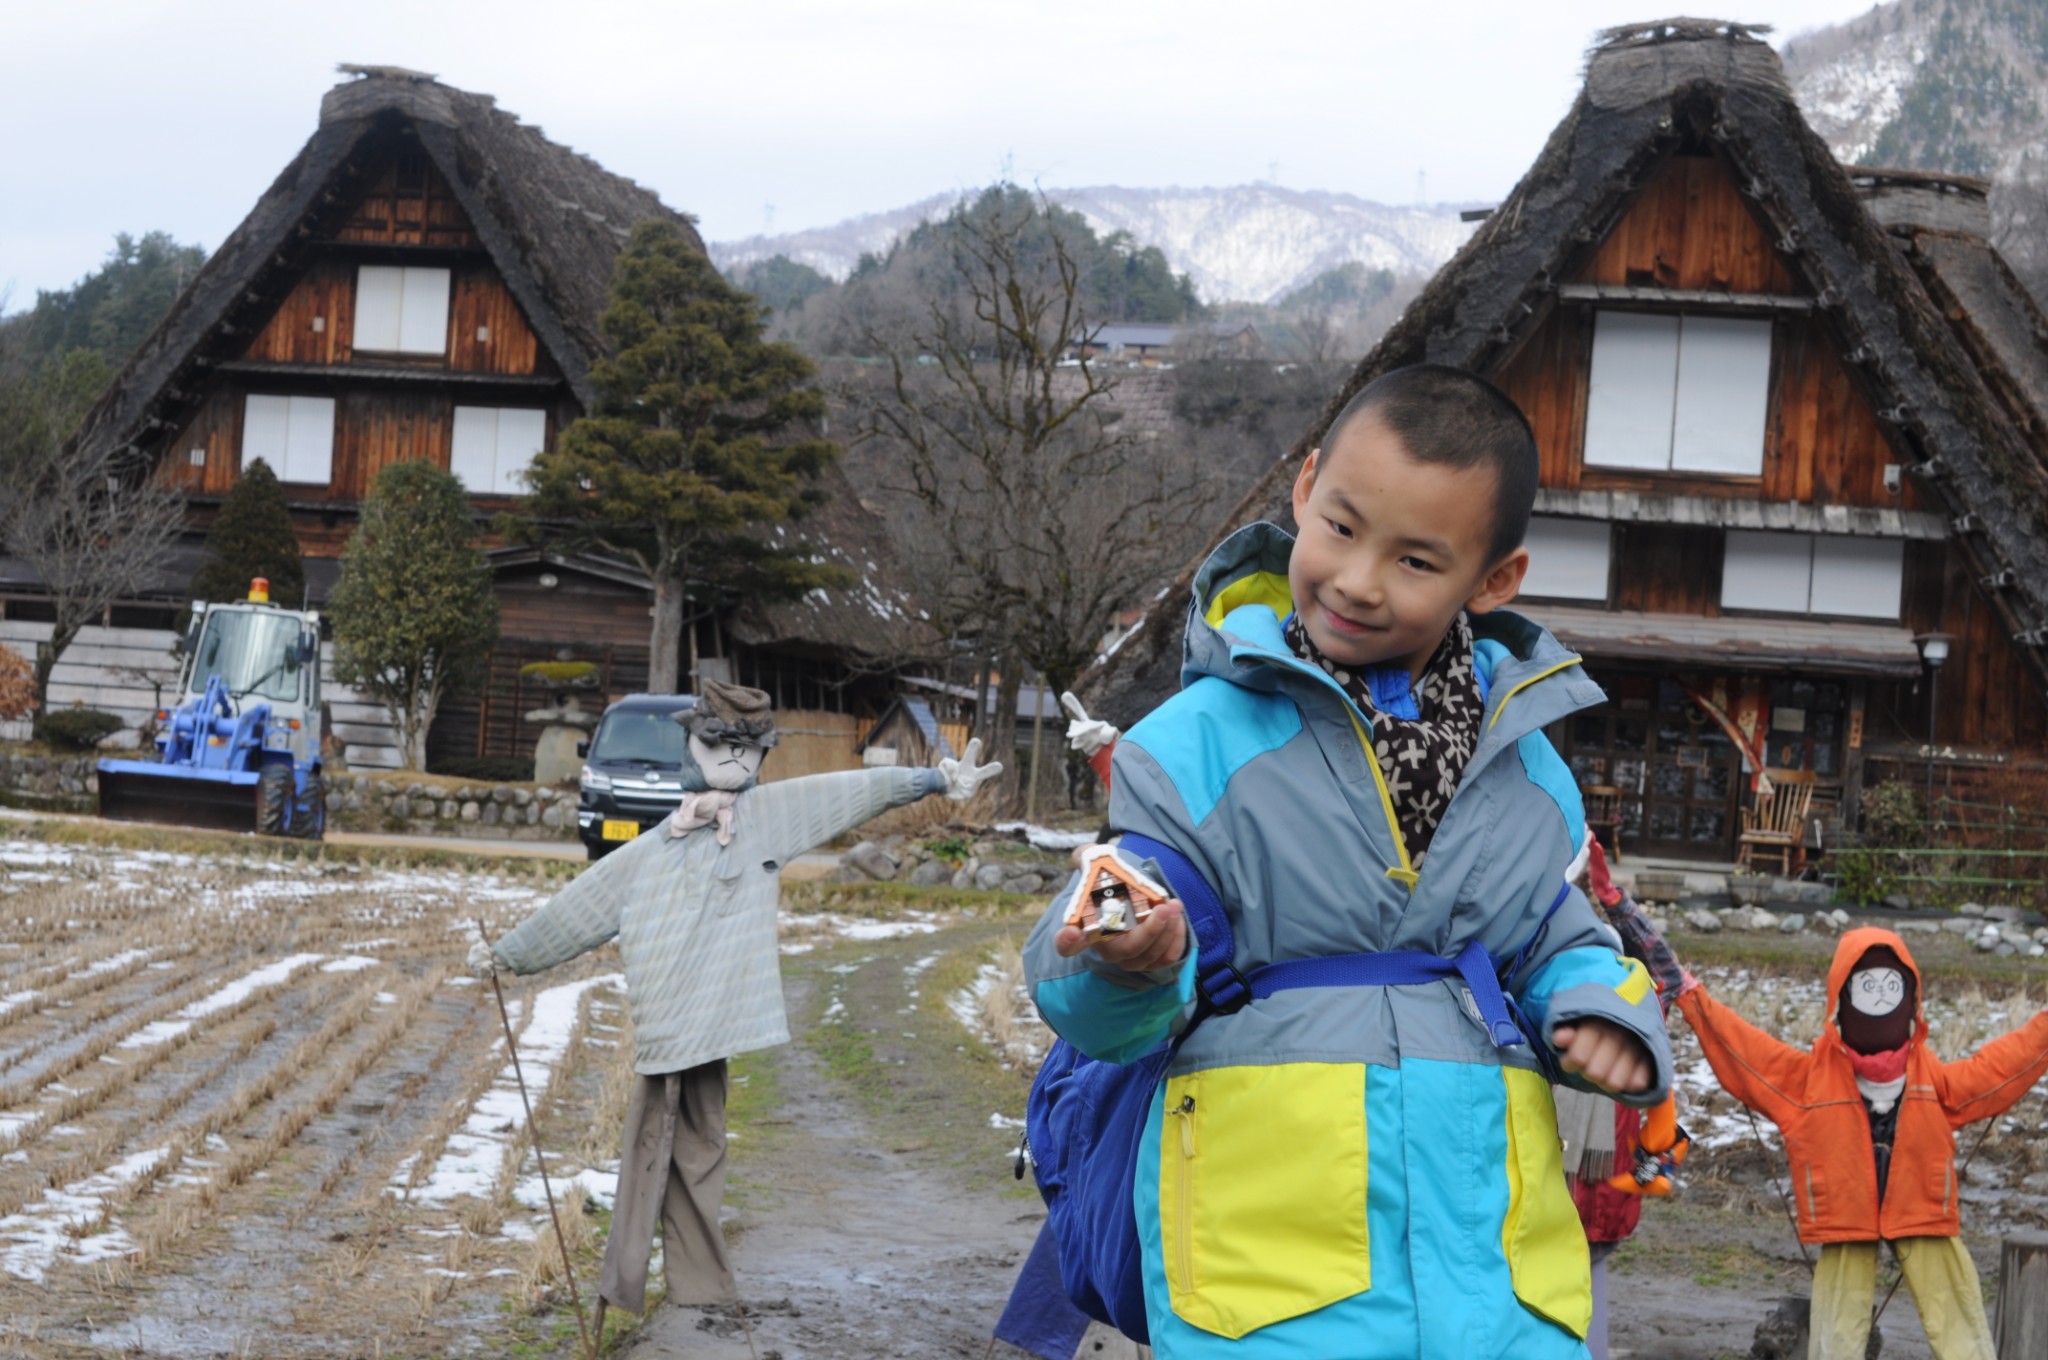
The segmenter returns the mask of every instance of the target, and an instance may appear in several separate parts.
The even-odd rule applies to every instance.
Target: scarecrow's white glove
[[[936,767],[944,782],[946,796],[952,801],[963,802],[973,797],[979,786],[999,776],[1005,767],[999,762],[978,764],[982,746],[978,737],[969,741],[961,759],[943,758]]]
[[[479,978],[487,981],[491,979],[501,970],[490,945],[480,938],[470,946],[467,958],[467,965],[471,972]]]
[[[1090,717],[1078,699],[1070,690],[1060,695],[1061,705],[1072,719],[1067,728],[1066,737],[1070,747],[1086,757],[1091,757],[1121,737],[1120,729],[1112,723]]]

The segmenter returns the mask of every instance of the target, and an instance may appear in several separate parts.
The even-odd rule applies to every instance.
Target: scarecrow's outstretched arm
[[[499,939],[492,952],[497,964],[513,973],[530,974],[558,965],[601,945],[618,934],[622,906],[628,895],[627,890],[645,860],[659,852],[664,836],[658,827],[587,868],[517,928]]]
[[[1805,1103],[1806,1070],[1811,1055],[1771,1036],[1710,996],[1705,987],[1689,977],[1679,994],[1677,1003],[1691,1025],[1717,1078],[1729,1095],[1776,1122]]]
[[[2000,1114],[2023,1097],[2048,1068],[2048,1011],[2041,1011],[2022,1027],[1985,1044],[1969,1057],[1940,1065],[1938,1080],[1939,1096],[1953,1128]]]

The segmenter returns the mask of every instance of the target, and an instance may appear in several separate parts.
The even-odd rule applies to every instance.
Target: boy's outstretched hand
[[[1114,965],[1135,972],[1148,972],[1181,964],[1186,951],[1187,935],[1184,909],[1179,899],[1168,899],[1154,906],[1147,918],[1127,932],[1099,937],[1092,947],[1100,958]],[[1063,925],[1052,939],[1057,953],[1063,957],[1071,957],[1091,947],[1077,926]]]
[[[1554,1027],[1551,1038],[1565,1072],[1577,1074],[1613,1093],[1632,1094],[1649,1090],[1655,1075],[1652,1059],[1640,1040],[1623,1027],[1596,1017]]]

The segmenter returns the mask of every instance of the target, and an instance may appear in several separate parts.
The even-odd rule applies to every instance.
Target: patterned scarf
[[[1296,654],[1330,674],[1371,719],[1376,753],[1412,863],[1418,868],[1475,748],[1484,707],[1474,669],[1474,643],[1468,619],[1461,610],[1428,664],[1411,697],[1420,717],[1409,719],[1390,714],[1374,694],[1374,681],[1392,703],[1411,693],[1405,669],[1389,666],[1355,673],[1322,655],[1294,615],[1286,622],[1285,641]]]

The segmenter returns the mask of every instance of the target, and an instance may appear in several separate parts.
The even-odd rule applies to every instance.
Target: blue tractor
[[[198,826],[316,839],[323,835],[325,805],[322,778],[318,613],[283,609],[269,603],[267,581],[255,579],[248,600],[221,604],[194,603],[190,628],[182,641],[181,700],[175,709],[159,712],[158,760],[99,760],[99,807],[102,817]]]

